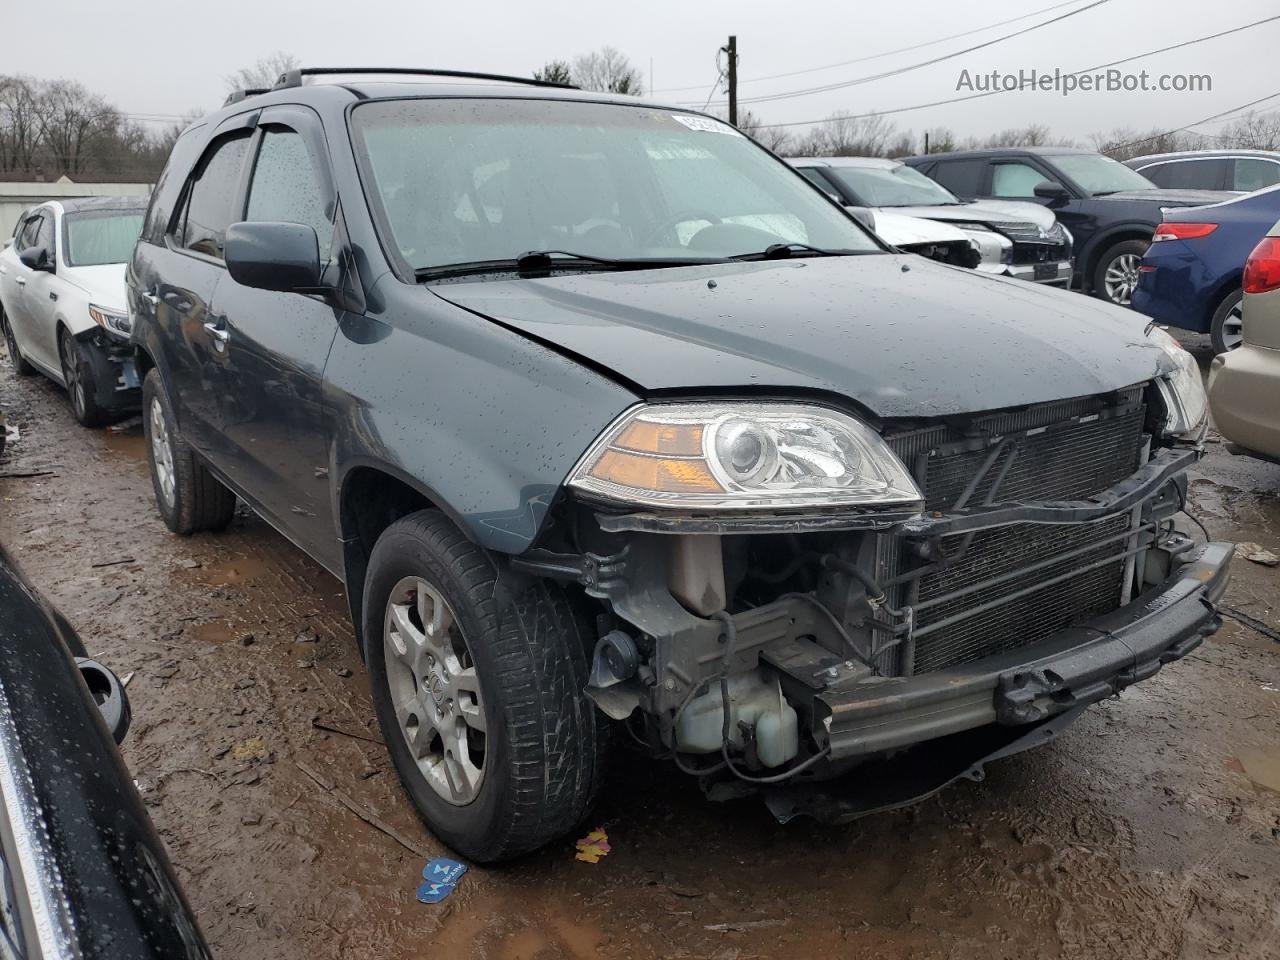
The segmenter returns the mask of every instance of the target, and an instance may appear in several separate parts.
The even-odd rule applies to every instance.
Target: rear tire
[[[607,745],[606,721],[586,696],[590,628],[574,612],[561,588],[539,580],[512,597],[500,585],[495,561],[436,510],[424,510],[399,519],[380,536],[371,554],[364,590],[362,629],[375,711],[395,768],[418,813],[436,836],[474,862],[496,862],[527,853],[573,830],[589,812],[603,780]]]
[[[0,326],[3,330],[7,350],[16,375],[24,377],[34,375],[36,370],[22,355],[14,335],[10,327],[8,318],[3,309],[0,307]]]
[[[1130,239],[1112,245],[1101,254],[1094,269],[1092,277],[1092,292],[1094,296],[1119,306],[1130,307],[1132,294],[1137,284],[1139,263],[1149,246],[1148,240]]]
[[[232,521],[237,499],[197,458],[179,433],[158,370],[152,369],[146,376],[143,386],[143,421],[144,437],[157,506],[169,530],[180,535],[189,535],[197,532],[221,530]]]
[[[1215,354],[1222,354],[1232,351],[1243,344],[1243,317],[1242,312],[1243,290],[1235,290],[1225,297],[1214,312],[1211,323],[1210,334]]]
[[[82,426],[93,428],[100,426],[108,420],[106,412],[98,405],[91,365],[82,354],[82,345],[75,340],[67,330],[63,329],[60,336],[59,351],[64,382],[72,412]]]

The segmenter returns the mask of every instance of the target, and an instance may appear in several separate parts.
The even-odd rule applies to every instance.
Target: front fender
[[[476,543],[498,552],[517,555],[534,543],[559,488],[578,459],[609,423],[638,398],[608,377],[523,336],[388,276],[373,299],[385,307],[378,316],[346,316],[342,321],[325,370],[325,401],[334,415],[333,478],[334,515],[339,517],[345,479],[360,466],[372,466],[403,480],[447,512]]]

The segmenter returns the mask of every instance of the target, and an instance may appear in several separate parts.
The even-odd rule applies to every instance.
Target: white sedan
[[[0,254],[0,321],[11,360],[20,376],[40,371],[66,388],[76,418],[86,426],[97,426],[117,415],[139,409],[140,392],[129,343],[130,324],[125,299],[124,267],[140,234],[145,212],[145,198],[90,198],[47,202],[26,210]]]

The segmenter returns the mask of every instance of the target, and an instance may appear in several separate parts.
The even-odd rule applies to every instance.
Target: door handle
[[[203,325],[204,330],[208,333],[214,345],[214,349],[220,352],[226,350],[226,345],[230,338],[229,331],[213,322],[205,322]]]
[[[158,306],[159,300],[158,296],[151,292],[144,292],[140,294],[142,300],[154,309]]]
[[[20,277],[16,278],[16,283],[20,286],[25,286],[27,282],[25,278]]]
[[[48,295],[50,300],[55,302],[58,300],[58,296],[56,292],[50,291]]]

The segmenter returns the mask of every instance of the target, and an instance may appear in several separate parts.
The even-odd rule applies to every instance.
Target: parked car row
[[[1193,542],[1176,524],[1207,429],[1206,395],[1194,357],[1135,312],[1014,278],[1024,252],[1043,249],[1058,281],[1074,233],[1077,270],[1125,242],[1108,210],[1130,211],[1149,241],[1159,200],[1107,198],[1107,184],[1139,175],[1086,154],[1035,159],[1033,201],[1080,215],[1062,231],[1040,208],[962,203],[905,166],[811,162],[798,172],[723,122],[685,109],[512,78],[473,74],[471,83],[379,81],[376,70],[291,70],[272,90],[236,96],[178,137],[126,267],[128,323],[157,512],[180,536],[227,527],[240,499],[344,582],[383,737],[408,797],[438,837],[475,861],[506,860],[561,836],[585,818],[602,783],[614,728],[719,794],[760,793],[778,817],[844,818],[916,798],[985,763],[1054,737],[1088,706],[1182,658],[1216,629],[1234,548]],[[886,225],[905,208],[1002,254],[976,270],[906,254],[867,229],[853,202]],[[893,780],[876,761],[924,756],[928,778]]]

